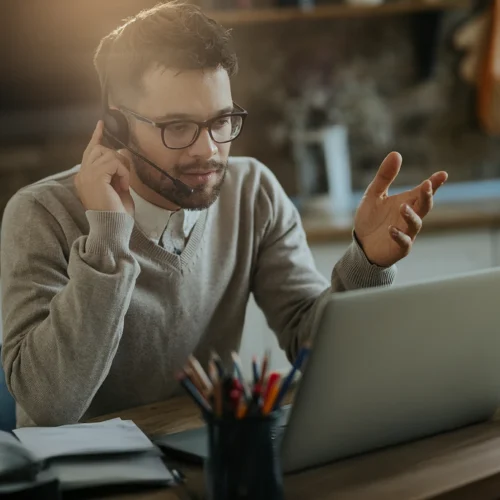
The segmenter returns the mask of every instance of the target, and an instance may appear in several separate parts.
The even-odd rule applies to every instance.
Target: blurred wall
[[[236,26],[233,32],[235,45],[240,57],[241,70],[234,80],[234,99],[250,111],[245,132],[233,145],[233,153],[255,156],[273,168],[290,196],[297,192],[297,166],[290,150],[291,132],[298,126],[320,126],[325,123],[344,123],[349,129],[354,188],[360,189],[368,183],[385,154],[395,148],[404,155],[404,167],[398,182],[404,184],[421,181],[423,175],[438,169],[447,169],[456,181],[500,176],[500,142],[481,133],[476,123],[474,90],[459,79],[456,69],[461,56],[451,45],[451,38],[457,26],[468,16],[465,12],[444,14],[413,15]],[[49,174],[69,168],[79,161],[99,114],[99,90],[91,57],[101,37],[117,26],[122,19],[156,3],[148,0],[32,0],[26,1],[2,0],[2,13],[0,67],[0,213],[8,198],[20,187]]]

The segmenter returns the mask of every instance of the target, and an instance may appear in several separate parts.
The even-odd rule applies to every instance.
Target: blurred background
[[[478,111],[478,86],[483,58],[491,35],[490,2],[451,0],[203,0],[202,8],[232,30],[241,70],[234,80],[234,98],[251,112],[243,135],[234,143],[233,154],[255,156],[273,169],[288,193],[304,211],[310,206],[322,208],[321,200],[337,188],[338,211],[356,204],[355,193],[367,186],[384,156],[394,148],[404,156],[404,167],[396,183],[401,186],[417,183],[437,169],[447,169],[455,182],[500,178],[500,139],[482,126]],[[91,58],[99,40],[126,17],[157,3],[153,0],[2,0],[0,99],[0,213],[11,194],[24,185],[77,164],[99,116],[99,89]]]
[[[353,211],[385,155],[393,149],[403,154],[404,164],[393,191],[416,185],[436,170],[448,170],[451,180],[438,194],[435,207],[411,255],[399,265],[398,284],[500,265],[500,1],[492,0],[199,0],[199,5],[232,31],[241,69],[233,84],[233,98],[250,112],[243,135],[233,145],[233,155],[250,155],[270,166],[302,214],[308,238],[318,268],[329,278],[333,265],[350,243]],[[153,0],[2,0],[0,43],[0,215],[9,199],[20,187],[78,164],[99,116],[100,91],[91,59],[100,39],[127,17],[158,3]],[[265,320],[251,301],[245,329],[264,332],[260,341],[253,334],[247,351],[255,352],[272,342],[277,366],[286,364],[270,335],[265,334]]]

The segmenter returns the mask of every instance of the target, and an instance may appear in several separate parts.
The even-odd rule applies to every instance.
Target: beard
[[[227,162],[220,162],[211,160],[207,161],[196,161],[187,165],[175,165],[165,171],[174,178],[178,179],[185,173],[187,174],[194,171],[213,171],[217,179],[215,184],[210,186],[203,184],[196,186],[188,185],[194,191],[190,194],[179,188],[167,177],[160,173],[141,159],[133,154],[133,167],[137,176],[142,183],[155,192],[167,200],[184,209],[193,210],[203,210],[208,208],[217,200],[226,175],[228,166]],[[141,154],[147,158],[147,155],[132,140],[132,147]]]

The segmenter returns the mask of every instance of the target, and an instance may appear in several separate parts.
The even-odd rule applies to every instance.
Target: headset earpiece
[[[105,79],[102,85],[102,118],[104,125],[104,135],[108,146],[116,150],[122,149],[126,149],[136,156],[171,180],[176,187],[183,191],[184,195],[189,196],[194,192],[194,189],[175,178],[129,146],[129,138],[130,134],[128,121],[124,114],[120,111],[109,107],[108,94],[108,89],[107,80]]]
[[[121,144],[113,139],[115,138],[123,144],[128,144],[129,140],[129,127],[128,122],[123,113],[118,110],[108,108],[103,112],[104,131],[110,145],[114,149],[119,149],[123,147]]]

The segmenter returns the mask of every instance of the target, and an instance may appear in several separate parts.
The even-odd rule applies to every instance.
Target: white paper
[[[123,455],[108,458],[104,457],[96,460],[86,461],[71,458],[57,459],[51,462],[50,470],[58,477],[63,490],[68,490],[109,485],[134,484],[167,484],[173,480],[173,476],[163,463],[161,457],[144,455]]]
[[[97,423],[68,425],[56,427],[31,427],[13,430],[24,446],[32,452],[38,460],[43,460],[56,457],[89,455],[93,454],[100,455],[104,454],[146,451],[156,449],[149,439],[133,422],[119,419]]]

